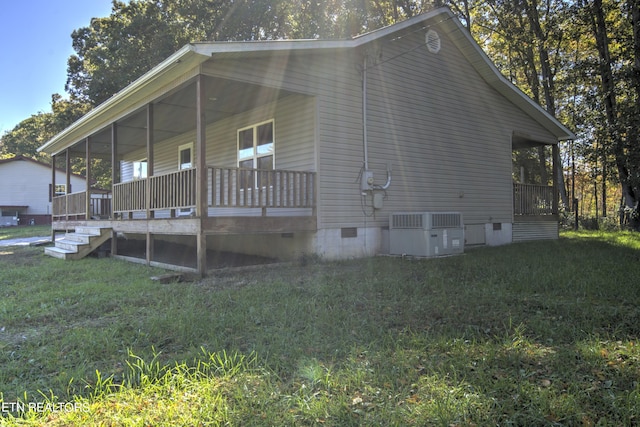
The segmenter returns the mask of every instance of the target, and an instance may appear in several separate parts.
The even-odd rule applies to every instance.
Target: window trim
[[[266,120],[252,124],[252,125],[237,129],[236,148],[237,166],[240,167],[240,163],[252,159],[253,169],[257,169],[258,158],[272,156],[272,169],[275,169],[276,151],[276,142],[275,119]],[[257,148],[257,132],[259,127],[268,123],[271,123],[272,131],[272,142],[273,148],[271,153],[259,155]],[[253,128],[253,152],[251,156],[240,157],[240,138],[241,132],[245,131]]]
[[[178,146],[178,170],[193,168],[194,160],[194,145],[193,141],[188,143],[184,144]],[[181,163],[181,155],[183,151],[187,150],[188,148],[190,151],[190,158],[189,167],[183,167],[183,163]]]
[[[255,123],[249,126],[242,127],[237,130],[236,150],[237,164],[237,168],[244,168],[240,165],[244,162],[251,161],[252,167],[249,169],[256,170],[264,170],[262,169],[258,169],[259,160],[263,158],[270,157],[272,158],[270,170],[274,170],[276,162],[276,141],[275,118],[270,119]],[[261,126],[271,123],[271,140],[270,145],[272,146],[269,152],[265,154],[258,154],[258,130]],[[241,149],[240,145],[241,141],[240,135],[247,130],[252,130],[252,140],[253,144],[252,151],[252,155],[241,157],[240,154]],[[251,188],[257,189],[261,186],[259,180],[259,174],[255,173],[251,173],[251,178],[253,181]],[[245,184],[242,184],[241,191],[250,187]],[[248,151],[248,148],[243,149]]]
[[[133,180],[136,180],[148,178],[148,160],[147,158],[143,158],[138,160],[133,161],[133,167],[132,176]],[[144,169],[144,174],[137,175],[136,172],[137,168],[136,166],[137,164],[141,164],[143,163],[147,165]]]
[[[57,197],[62,196],[68,194],[67,192],[67,188],[66,184],[60,184],[56,183],[54,189],[54,197]]]

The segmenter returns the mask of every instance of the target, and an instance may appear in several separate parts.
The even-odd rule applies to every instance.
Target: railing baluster
[[[514,211],[514,215],[546,215],[553,214],[553,187],[549,186],[533,184],[527,184],[513,183]]]

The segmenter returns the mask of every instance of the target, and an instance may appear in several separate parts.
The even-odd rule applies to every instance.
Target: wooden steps
[[[67,260],[75,260],[83,258],[91,253],[99,247],[105,242],[111,238],[111,228],[87,227],[77,227],[73,233],[67,233],[64,238],[55,241],[55,246],[45,248],[45,254],[54,257]]]

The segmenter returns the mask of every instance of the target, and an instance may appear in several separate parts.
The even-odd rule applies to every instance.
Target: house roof
[[[19,161],[23,161],[51,170],[51,165],[34,159],[23,155],[19,155],[4,159],[0,159],[0,165]],[[84,180],[86,178],[81,175],[74,173],[72,175],[76,177]],[[60,172],[65,172],[65,170],[57,167],[56,170]]]
[[[213,56],[226,56],[255,57],[279,53],[330,50],[344,50],[353,49],[414,26],[435,27],[445,32],[488,84],[524,111],[553,134],[559,140],[575,139],[574,134],[503,76],[451,11],[447,8],[439,8],[395,24],[347,40],[283,40],[228,42],[197,42],[186,45],[158,65],[104,102],[44,144],[37,150],[50,154],[56,154],[132,112],[154,92],[180,77],[192,71]]]
[[[51,166],[45,163],[26,156],[20,155],[4,159],[0,159],[0,165],[3,164],[19,161],[25,161],[45,167],[50,169],[52,167]]]

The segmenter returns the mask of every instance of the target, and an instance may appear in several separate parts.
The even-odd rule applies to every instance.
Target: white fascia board
[[[346,49],[351,48],[355,45],[352,40],[275,40],[271,41],[257,41],[235,42],[199,42],[193,44],[195,51],[201,55],[212,56],[216,54],[235,53],[254,53],[265,52],[270,53],[282,51],[297,51],[327,49]]]
[[[432,20],[440,15],[443,17],[428,26],[437,26],[442,20],[453,19],[457,20],[447,7],[441,7],[405,20],[401,22],[394,24],[360,35],[353,37],[356,47],[403,30],[419,23]]]

